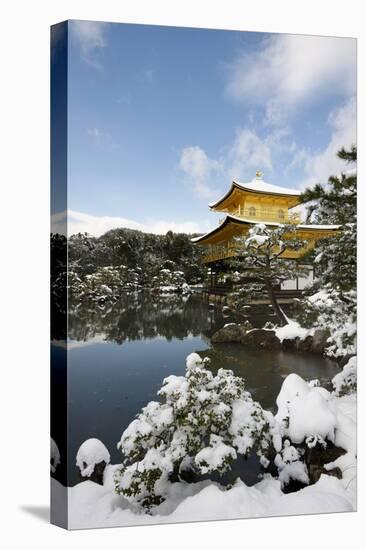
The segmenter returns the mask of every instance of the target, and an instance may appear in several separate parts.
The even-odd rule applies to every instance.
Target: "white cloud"
[[[256,132],[246,129],[239,131],[231,150],[232,165],[229,171],[231,176],[239,178],[246,168],[255,165],[271,170],[271,166],[275,164],[275,156],[282,156],[282,164],[288,159],[287,165],[283,168],[285,175],[295,168],[304,174],[300,187],[314,184],[318,181],[327,181],[329,175],[340,172],[344,167],[344,163],[335,155],[342,146],[348,147],[356,141],[356,109],[355,105],[356,83],[356,40],[348,38],[292,35],[271,35],[263,40],[257,51],[244,52],[229,66],[227,91],[232,98],[245,101],[247,106],[259,107],[264,115],[261,123],[262,131],[267,130],[261,139]],[[289,126],[292,117],[300,113],[307,105],[318,102],[330,94],[338,98],[338,102],[343,105],[330,113],[328,120],[330,135],[327,145],[321,150],[316,151],[300,147],[291,137]]]
[[[240,179],[249,177],[248,170],[254,177],[255,170],[262,169],[272,170],[272,164],[270,143],[268,139],[263,140],[253,131],[245,128],[237,131],[237,134],[229,153],[227,162],[229,163],[228,172],[231,179]]]
[[[285,127],[272,130],[262,137],[254,130],[247,128],[239,128],[233,141],[218,160],[209,158],[206,152],[200,146],[191,146],[182,150],[180,160],[180,168],[184,171],[198,196],[210,200],[216,198],[227,186],[230,180],[248,181],[253,179],[257,170],[272,172],[273,157],[280,153],[292,153],[295,146],[293,142],[286,139],[290,134],[289,128]]]
[[[253,103],[265,107],[265,122],[269,124],[282,124],[284,119],[292,108],[305,102],[319,100],[320,96],[331,91],[337,95],[348,96],[354,93],[356,88],[356,39],[343,38],[297,35],[273,35],[268,38],[264,39],[258,51],[244,52],[229,67],[229,78],[227,86],[228,93],[234,98],[248,100]]]
[[[211,184],[214,179],[222,170],[222,165],[220,161],[209,158],[205,151],[200,146],[189,146],[182,150],[180,158],[180,167],[187,176],[192,184],[197,195],[206,199],[212,199],[214,195],[217,191],[211,187]]]
[[[330,175],[336,175],[345,170],[345,163],[335,155],[342,147],[349,148],[352,144],[356,144],[356,103],[355,98],[351,98],[344,105],[333,111],[329,114],[328,122],[332,130],[331,136],[327,146],[321,151],[313,154],[303,151],[299,152],[304,166],[304,172],[305,176],[300,185],[303,188],[319,182],[326,183]]]
[[[82,59],[88,64],[96,68],[101,68],[101,64],[96,55],[99,50],[107,45],[105,36],[105,32],[107,24],[102,22],[84,21],[72,21],[70,24],[70,30],[72,38],[75,40],[79,47]]]
[[[67,223],[68,235],[85,232],[98,237],[111,229],[115,229],[120,227],[134,229],[149,233],[160,234],[165,234],[170,230],[177,233],[181,232],[188,233],[202,233],[208,231],[212,225],[213,221],[190,222],[190,221],[180,223],[180,222],[150,219],[143,223],[121,217],[105,216],[98,216],[72,210],[68,210],[68,218]],[[57,213],[52,216],[52,232],[65,234],[66,222],[66,212]]]
[[[239,128],[232,143],[221,156],[219,161],[208,157],[205,151],[200,146],[190,147],[183,150],[180,160],[180,166],[189,176],[194,189],[198,195],[208,199],[215,198],[226,189],[229,181],[238,180],[243,182],[251,180],[257,170],[272,172],[275,164],[280,160],[284,174],[288,175],[294,169],[303,174],[302,178],[297,175],[297,182],[292,185],[301,188],[313,185],[318,182],[326,182],[331,174],[339,174],[345,167],[344,161],[338,159],[337,153],[342,147],[349,148],[352,144],[356,144],[356,98],[352,97],[328,115],[328,123],[330,130],[330,136],[327,144],[323,149],[315,151],[299,147],[294,138],[291,131],[287,126],[268,129],[264,136],[259,135],[256,131],[248,128]]]

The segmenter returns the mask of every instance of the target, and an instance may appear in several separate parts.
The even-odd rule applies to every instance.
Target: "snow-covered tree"
[[[84,298],[89,298],[99,300],[115,300],[119,295],[122,290],[132,290],[140,287],[141,273],[139,269],[131,269],[124,265],[117,266],[107,266],[98,268],[95,272],[83,276],[69,270],[68,277],[68,289],[70,297],[79,299]]]
[[[297,227],[293,224],[285,224],[271,229],[261,222],[250,229],[247,236],[237,238],[234,242],[235,258],[230,261],[231,266],[239,276],[243,283],[235,298],[243,305],[251,298],[267,293],[274,312],[280,324],[285,325],[287,321],[285,316],[277,301],[275,294],[275,289],[282,281],[308,275],[308,268],[295,260],[291,260],[283,258],[285,251],[296,251],[306,246],[307,242],[297,237]]]
[[[202,360],[198,354],[194,353],[187,357],[187,368],[185,376],[170,376],[165,379],[159,393],[162,402],[150,402],[124,432],[118,445],[123,455],[122,464],[115,474],[116,492],[138,506],[149,508],[160,503],[165,499],[171,482],[187,479],[187,475],[225,474],[239,455],[246,456],[255,451],[260,457],[264,467],[269,463],[267,457],[273,450],[280,451],[282,442],[272,413],[264,410],[245,389],[244,379],[234,376],[233,371],[220,369],[215,376],[206,366],[207,359]]]
[[[338,175],[329,177],[327,185],[318,184],[311,188],[306,189],[299,199],[304,203],[308,203],[308,222],[322,224],[338,224],[342,226],[342,231],[335,237],[318,241],[315,256],[317,276],[316,283],[319,287],[329,286],[339,291],[342,296],[356,287],[356,249],[357,245],[356,232],[357,210],[357,178],[355,166]],[[357,150],[353,146],[349,152],[343,149],[338,152],[338,156],[353,165],[357,159]]]
[[[315,281],[302,304],[301,322],[309,326],[316,326],[329,328],[331,334],[329,342],[328,355],[340,355],[355,353],[356,319],[356,312],[357,300],[356,294],[357,233],[356,221],[357,217],[356,200],[357,177],[355,168],[351,167],[339,176],[331,176],[328,181],[328,185],[317,184],[311,189],[307,189],[301,197],[302,202],[310,204],[308,208],[308,218],[312,223],[337,224],[342,226],[340,233],[334,237],[318,241],[314,251]],[[343,149],[337,155],[347,162],[354,164],[357,158],[357,149],[353,146],[349,152]]]
[[[339,357],[347,355],[354,355],[356,352],[356,332],[357,330],[356,319],[357,296],[356,289],[343,293],[336,288],[332,288],[329,284],[319,289],[317,280],[315,286],[308,290],[308,295],[303,298],[299,304],[299,319],[302,325],[329,330],[329,335],[325,352],[327,356]]]

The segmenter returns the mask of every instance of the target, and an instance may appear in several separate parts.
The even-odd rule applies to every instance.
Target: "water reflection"
[[[261,350],[255,351],[236,344],[216,344],[210,349],[206,350],[201,354],[211,358],[211,369],[216,373],[219,368],[225,368],[233,370],[236,375],[244,378],[248,389],[256,400],[265,408],[276,412],[276,397],[280,391],[283,380],[291,373],[296,373],[306,380],[319,379],[323,386],[327,386],[332,378],[339,370],[337,363],[331,360],[316,354]]]
[[[175,338],[181,340],[190,336],[198,336],[202,334],[209,336],[222,319],[219,311],[210,310],[205,303],[191,296],[187,297],[174,294],[162,296],[146,292],[124,295],[117,304],[102,306],[87,303],[70,305],[69,322],[69,339],[81,342],[87,342],[97,338],[121,344],[126,341],[153,339],[161,337],[169,341]]]

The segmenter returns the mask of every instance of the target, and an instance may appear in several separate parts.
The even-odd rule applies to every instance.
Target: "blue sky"
[[[257,169],[264,171],[264,180],[274,184],[300,188],[328,177],[342,168],[334,153],[343,145],[348,146],[356,140],[356,45],[353,39],[287,35],[72,21],[69,26],[69,127],[68,183],[69,232],[86,231],[98,235],[113,227],[128,226],[164,234],[169,229],[177,231],[206,231],[215,225],[218,216],[208,211],[207,203],[225,193],[232,179],[251,181]]]

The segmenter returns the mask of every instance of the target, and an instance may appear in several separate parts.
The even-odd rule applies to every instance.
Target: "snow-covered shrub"
[[[337,290],[326,287],[305,298],[302,303],[302,310],[300,314],[300,320],[302,325],[315,328],[329,329],[330,334],[325,353],[329,356],[337,357],[356,353],[356,309],[357,301],[356,290],[352,290],[342,294]]]
[[[80,447],[77,453],[76,460],[76,464],[80,470],[82,477],[90,477],[94,471],[95,466],[100,463],[105,462],[105,464],[109,464],[110,460],[110,455],[106,447],[100,440],[95,438],[92,438],[85,441]]]
[[[284,381],[280,392],[276,401],[278,407],[278,411],[275,417],[279,423],[282,435],[289,438],[293,444],[301,444],[308,438],[319,437],[323,440],[327,439],[333,442],[335,437],[335,431],[337,423],[337,419],[329,402],[331,395],[326,389],[307,382],[297,375],[292,372]]]
[[[84,297],[90,299],[101,301],[115,301],[121,291],[139,288],[141,274],[138,269],[131,269],[122,264],[118,266],[111,266],[99,267],[93,273],[80,277],[75,272],[69,272],[68,277],[68,288],[71,297],[80,298]]]
[[[343,446],[340,437],[344,429],[342,422],[343,415],[337,409],[337,396],[321,387],[318,380],[307,382],[293,372],[284,381],[280,392],[277,398],[278,411],[275,417],[282,437],[289,439],[284,444],[283,450],[276,456],[275,463],[279,471],[279,479],[284,486],[292,479],[307,484],[309,483],[308,473],[305,463],[301,460],[306,448],[310,451],[304,456],[311,456],[311,450],[316,448],[321,453],[326,449],[329,442],[333,443],[337,446]]]
[[[355,355],[349,359],[348,363],[344,366],[342,371],[335,376],[332,380],[333,385],[335,390],[335,394],[340,397],[351,394],[356,392],[357,388],[357,359]]]
[[[275,418],[279,425],[280,432],[301,455],[305,451],[305,458],[311,474],[312,458],[314,454],[325,459],[332,455],[327,454],[328,444],[333,443],[335,447],[346,450],[346,454],[340,456],[333,462],[324,462],[324,470],[330,470],[339,466],[342,474],[346,491],[354,481],[354,471],[356,467],[357,450],[356,445],[356,394],[351,392],[346,395],[342,393],[347,385],[342,382],[346,379],[352,389],[354,381],[355,358],[352,358],[345,373],[343,372],[336,376],[333,382],[336,391],[330,392],[320,386],[318,381],[307,382],[295,374],[290,374],[284,381],[279,395],[277,399],[278,411]],[[281,474],[282,462],[278,457],[275,463]],[[296,472],[300,472],[303,466],[295,465]],[[279,478],[283,481],[285,473]],[[283,453],[279,453],[283,462]],[[305,479],[296,478],[305,483]]]
[[[262,459],[262,465],[268,464],[266,457],[274,449],[280,451],[282,441],[271,413],[263,410],[245,389],[244,379],[234,376],[233,371],[220,369],[215,376],[206,366],[208,359],[202,360],[198,354],[193,353],[187,357],[185,377],[172,375],[164,379],[163,385],[158,394],[161,398],[162,402],[150,402],[124,432],[118,445],[123,455],[122,466],[116,471],[115,478],[116,491],[135,504],[149,508],[162,502],[167,494],[169,483],[186,479],[190,476],[226,472],[238,455],[246,456],[255,451]]]
[[[282,450],[277,454],[274,461],[279,473],[279,479],[282,487],[288,485],[291,480],[298,481],[305,484],[309,484],[309,479],[306,464],[301,460],[302,454],[300,450],[291,445],[289,440],[287,438],[284,442]]]
[[[158,274],[153,277],[152,282],[152,286],[156,289],[163,293],[173,293],[177,292],[182,293],[189,293],[190,289],[186,281],[185,276],[183,271],[176,270],[172,270],[168,268],[164,268],[159,270]]]
[[[56,443],[53,438],[51,438],[50,443],[50,469],[53,474],[56,470],[61,461],[60,452],[58,447]]]
[[[68,271],[67,284],[68,292],[70,297],[78,299],[87,298],[91,299],[104,300],[112,299],[120,290],[128,284],[130,280],[134,280],[135,274],[132,270],[128,270],[125,266],[121,265],[116,267],[112,266],[102,267],[98,268],[95,272],[82,276],[73,271]]]

